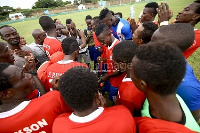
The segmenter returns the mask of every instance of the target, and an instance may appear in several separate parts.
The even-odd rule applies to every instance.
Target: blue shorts
[[[114,97],[115,99],[118,93],[118,88],[120,87],[114,87],[109,83],[111,82],[107,81],[104,83],[104,85],[103,89],[108,92],[110,92],[109,95],[109,99],[112,101],[114,101]]]
[[[97,62],[97,57],[101,55],[99,51],[97,50],[99,49],[94,46],[88,46],[90,57],[92,61]]]

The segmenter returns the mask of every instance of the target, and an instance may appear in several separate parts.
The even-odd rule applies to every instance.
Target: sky
[[[9,6],[15,8],[21,7],[19,8],[23,9],[31,9],[35,2],[39,1],[37,0],[0,0],[0,6]],[[67,0],[62,0],[65,1]]]

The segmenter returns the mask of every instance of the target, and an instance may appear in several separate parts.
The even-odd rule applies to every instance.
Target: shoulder
[[[27,46],[23,45],[21,48],[23,49],[21,50],[27,51],[31,51],[31,48]]]

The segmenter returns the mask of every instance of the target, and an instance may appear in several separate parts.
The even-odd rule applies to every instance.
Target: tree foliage
[[[66,4],[61,0],[55,0],[57,1],[51,0],[39,0],[35,3],[35,7],[34,5],[33,9],[38,8],[49,8],[63,6]]]
[[[0,5],[0,20],[4,20],[8,17],[9,13],[14,11],[16,10],[11,7],[7,6],[3,6],[1,7]]]

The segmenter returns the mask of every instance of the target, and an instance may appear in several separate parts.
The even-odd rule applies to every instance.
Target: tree
[[[53,0],[38,0],[35,4],[34,8],[46,8],[57,7],[57,2]]]
[[[7,16],[8,18],[9,13],[14,11],[16,10],[11,7],[7,6],[5,6],[1,7],[0,5],[0,20],[5,20],[6,18]]]

